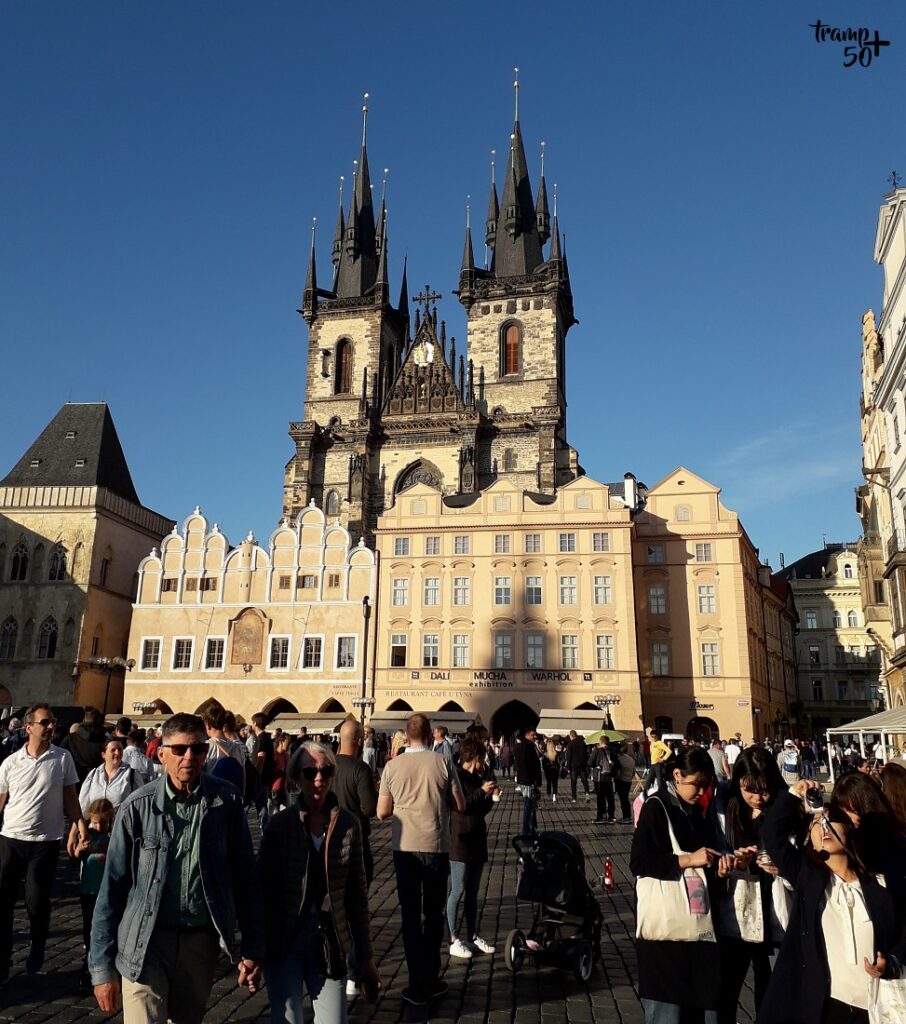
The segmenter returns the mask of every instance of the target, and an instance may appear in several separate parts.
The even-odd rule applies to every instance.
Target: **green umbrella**
[[[627,739],[626,734],[615,730],[605,730],[597,731],[586,736],[585,739],[586,745],[590,745],[597,744],[603,737],[613,742],[621,742]]]

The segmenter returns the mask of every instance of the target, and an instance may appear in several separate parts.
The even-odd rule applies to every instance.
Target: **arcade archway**
[[[400,699],[397,699],[388,706],[387,711],[413,711],[411,705],[404,700]]]
[[[719,738],[719,728],[715,721],[707,717],[694,717],[688,724],[686,732],[687,739],[693,742],[708,744],[714,739]]]
[[[278,715],[285,714],[298,714],[298,710],[295,705],[283,698],[277,698],[263,709],[263,712],[267,717],[268,724],[275,719]]]
[[[523,702],[518,700],[512,700],[501,706],[492,716],[489,731],[491,736],[496,739],[504,737],[511,739],[517,734],[521,734],[525,729],[537,727],[539,720],[539,714]]]

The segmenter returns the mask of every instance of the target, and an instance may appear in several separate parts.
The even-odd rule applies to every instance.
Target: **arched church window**
[[[327,496],[325,512],[329,516],[334,516],[339,515],[340,507],[340,501],[338,493],[334,490],[330,490]]]
[[[9,577],[11,581],[22,581],[27,580],[29,560],[29,554],[27,545],[23,540],[17,544],[12,553]]]
[[[501,341],[501,376],[515,375],[520,373],[522,368],[522,329],[518,323],[510,322],[503,329]]]
[[[350,339],[341,339],[337,346],[335,360],[335,393],[340,394],[350,393],[352,389],[352,345]]]
[[[49,566],[48,579],[51,581],[60,581],[65,580],[67,564],[67,554],[66,550],[62,545],[58,545],[52,552]]]
[[[11,660],[15,658],[18,635],[18,625],[16,620],[13,616],[9,616],[0,628],[0,660]]]
[[[503,469],[506,471],[513,471],[516,467],[516,457],[513,450],[508,448],[504,450],[503,461]]]
[[[58,627],[56,621],[52,616],[48,616],[42,624],[39,635],[37,655],[38,659],[53,659],[56,653],[56,649],[58,632]]]

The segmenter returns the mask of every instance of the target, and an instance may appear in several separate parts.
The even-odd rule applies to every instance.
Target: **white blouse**
[[[860,882],[846,882],[832,873],[826,889],[826,904],[821,917],[821,925],[825,941],[831,984],[830,996],[841,1002],[864,1009],[868,1009],[869,984],[870,978],[864,967],[864,958],[874,962],[874,930]]]

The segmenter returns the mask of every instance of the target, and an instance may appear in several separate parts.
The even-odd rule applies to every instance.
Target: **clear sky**
[[[65,400],[109,402],[143,502],[181,521],[197,503],[236,542],[251,528],[263,542],[281,514],[282,469],[292,452],[286,424],[302,416],[306,341],[299,307],[313,215],[322,227],[317,254],[326,279],[338,181],[358,155],[362,93],[370,92],[369,155],[373,181],[389,166],[390,265],[394,295],[406,253],[413,290],[426,281],[440,293],[449,333],[464,339],[465,316],[455,299],[468,193],[481,225],[487,204],[490,149],[505,153],[512,125],[512,67],[521,67],[521,123],[536,185],[538,142],[545,139],[547,183],[557,182],[579,325],[568,336],[569,437],[590,476],[612,481],[629,469],[651,486],[680,463],[715,483],[774,567],[832,540],[858,536],[852,489],[860,483],[859,419],[860,321],[865,308],[881,306],[881,271],[871,260],[878,212],[891,169],[906,170],[901,108],[906,88],[906,14],[901,6],[822,1],[595,3],[320,3],[298,0],[101,0],[75,3],[5,0],[0,7],[0,352],[0,475],[5,474]],[[869,28],[891,42],[868,67],[843,68],[843,44],[815,41],[817,16],[826,24]]]

